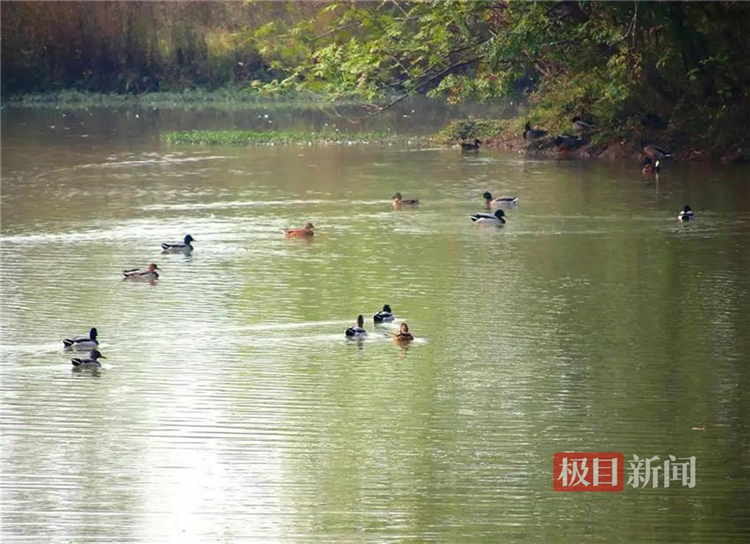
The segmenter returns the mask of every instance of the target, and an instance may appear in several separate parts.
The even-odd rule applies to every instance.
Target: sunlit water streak
[[[748,286],[750,208],[746,170],[669,166],[657,181],[641,177],[639,165],[542,161],[484,151],[474,158],[448,149],[326,148],[169,149],[150,137],[125,142],[92,132],[83,149],[80,138],[12,139],[3,147],[2,330],[2,534],[7,541],[102,542],[437,540],[450,541],[740,542],[748,535],[749,467]],[[552,492],[551,454],[570,450],[698,457],[699,479],[696,489],[627,490],[620,495],[562,494]],[[105,360],[98,372],[73,372],[60,339],[83,333],[97,325]],[[504,228],[476,228],[467,217],[483,209],[481,194],[519,196]],[[157,284],[122,282],[120,270],[157,262],[163,273]],[[160,245],[189,233],[196,238],[194,255],[161,255]],[[319,227],[313,240],[284,240],[283,230],[311,220]],[[368,339],[349,342],[342,333],[360,313],[365,314]],[[389,199],[395,191],[421,198],[419,209],[393,210]],[[400,321],[407,321],[418,340],[406,348],[390,339]],[[370,316],[388,302],[398,317],[394,324],[375,327]],[[687,202],[697,210],[698,222],[681,225],[675,214]]]

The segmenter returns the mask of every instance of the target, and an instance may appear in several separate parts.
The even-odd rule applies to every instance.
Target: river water
[[[178,128],[348,125],[330,112],[269,110],[4,109],[2,116],[2,528],[4,541],[59,542],[411,541],[476,542],[747,542],[750,534],[750,168],[668,164],[658,179],[643,177],[637,164],[541,160],[489,150],[466,156],[452,148],[399,146],[169,147],[158,140],[161,131]],[[612,493],[569,493],[553,491],[554,452],[622,452],[625,457],[696,458],[695,486],[639,487]],[[73,373],[60,339],[85,333],[96,325],[105,366],[98,372]],[[452,114],[424,109],[408,104],[371,123],[415,133],[432,131]],[[476,227],[469,220],[486,191],[520,198],[502,229]],[[390,341],[396,325],[375,328],[370,316],[386,303],[409,325],[417,340],[406,348]],[[163,271],[157,284],[122,282],[119,271],[154,261]],[[177,241],[190,232],[196,238],[194,255],[160,255],[160,242]],[[313,240],[284,240],[283,229],[311,221],[318,227]],[[342,333],[362,312],[370,336],[363,342],[348,342]],[[421,199],[420,209],[392,210],[390,197],[396,191]],[[692,205],[698,220],[684,225],[674,218],[684,204]]]

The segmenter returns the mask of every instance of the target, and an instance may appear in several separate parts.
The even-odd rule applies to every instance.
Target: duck
[[[653,161],[650,157],[646,157],[642,171],[645,174],[656,174],[660,172],[660,160]]]
[[[492,224],[500,226],[506,223],[504,218],[505,214],[503,210],[499,209],[493,214],[478,213],[471,216],[471,220],[476,224]]]
[[[419,205],[419,198],[404,199],[400,192],[396,192],[392,198],[392,202],[394,209],[400,209],[403,205],[410,206],[415,206]]]
[[[580,116],[575,116],[572,120],[573,125],[572,126],[575,132],[583,133],[587,133],[592,131],[595,127],[593,124],[583,121]]]
[[[373,319],[375,323],[385,323],[393,321],[394,317],[391,308],[388,304],[385,304],[382,310],[373,315]]]
[[[153,281],[158,279],[159,277],[157,270],[160,270],[158,266],[154,263],[149,263],[146,269],[131,269],[123,271],[123,280],[142,280]]]
[[[191,243],[196,240],[189,234],[184,237],[183,243],[161,243],[162,250],[162,254],[178,254],[176,253],[190,254],[194,249]]]
[[[70,360],[74,368],[79,370],[101,368],[101,363],[97,360],[100,358],[107,358],[95,349],[90,352],[88,357],[84,358],[74,358]]]
[[[409,331],[409,325],[405,322],[401,322],[398,333],[394,334],[394,341],[407,343],[413,341],[414,337]]]
[[[359,315],[357,319],[357,325],[347,328],[345,332],[345,336],[349,338],[362,338],[368,335],[366,331],[363,327],[364,325],[364,319],[362,315]]]
[[[493,200],[493,195],[488,191],[483,194],[483,196],[487,208],[489,208],[493,205],[498,206],[512,207],[518,204],[518,197],[501,197]]]
[[[96,328],[91,328],[88,337],[79,337],[63,339],[64,349],[75,349],[86,350],[95,349],[98,345],[97,337],[98,333]]]
[[[563,133],[554,137],[553,142],[556,147],[561,150],[571,150],[581,146],[584,142],[583,138],[579,136],[572,136],[568,134]]]
[[[460,144],[462,151],[478,151],[482,142],[478,139],[474,138],[473,142],[460,142]]]
[[[527,121],[524,128],[523,137],[526,140],[531,140],[543,137],[547,135],[548,131],[541,129],[536,129],[532,128],[530,122]]]
[[[682,221],[688,221],[694,218],[694,213],[691,209],[689,205],[685,205],[683,210],[679,212],[677,218]]]
[[[659,161],[671,157],[671,153],[665,149],[661,147],[652,144],[648,144],[643,148],[643,152],[647,157],[653,161]]]
[[[310,237],[314,236],[314,231],[315,225],[311,222],[307,222],[303,228],[291,228],[285,230],[285,238],[299,238]]]

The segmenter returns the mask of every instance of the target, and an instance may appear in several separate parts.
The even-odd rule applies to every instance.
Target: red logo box
[[[553,455],[553,486],[556,491],[591,492],[609,492],[622,491],[624,487],[624,457],[623,453],[605,452],[558,452]]]

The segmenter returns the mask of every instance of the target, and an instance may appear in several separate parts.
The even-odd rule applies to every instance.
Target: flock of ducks
[[[70,359],[74,370],[94,369],[102,367],[98,359],[107,358],[98,351],[97,329],[91,328],[88,336],[63,339],[64,350],[89,350],[89,357],[78,357]],[[494,198],[490,191],[483,193],[485,208],[489,210],[497,208],[493,213],[476,213],[469,217],[474,224],[502,226],[506,223],[506,214],[502,208],[512,208],[518,204],[518,197],[506,197]],[[667,150],[652,144],[644,146],[645,163],[643,169],[643,173],[659,173],[661,161],[672,156]],[[159,266],[152,262],[144,269],[131,269],[122,271],[123,280],[155,282],[159,277]],[[194,249],[192,243],[196,240],[189,234],[184,237],[183,242],[166,242],[161,244],[162,254],[179,254],[190,255]],[[315,226],[312,222],[307,222],[303,228],[287,228],[284,233],[286,238],[313,238]],[[559,148],[570,149],[583,143],[583,137],[566,134],[559,134],[552,139]],[[363,316],[359,315],[355,325],[346,329],[345,336],[351,339],[362,339],[367,336]],[[418,198],[405,198],[398,192],[392,196],[392,207],[398,211],[404,207],[416,207],[420,202]],[[376,325],[392,322],[395,318],[390,306],[386,303],[382,310],[373,315],[373,320]],[[394,341],[401,343],[412,342],[414,338],[406,322],[402,322],[397,333],[392,334]],[[586,134],[596,130],[593,125],[576,116],[572,119],[574,131]],[[548,134],[546,130],[534,128],[527,121],[523,134],[524,139],[531,140],[543,137]],[[679,221],[689,221],[694,219],[694,213],[688,204],[677,215]],[[461,142],[461,150],[478,152],[481,140],[476,139],[472,142]]]

